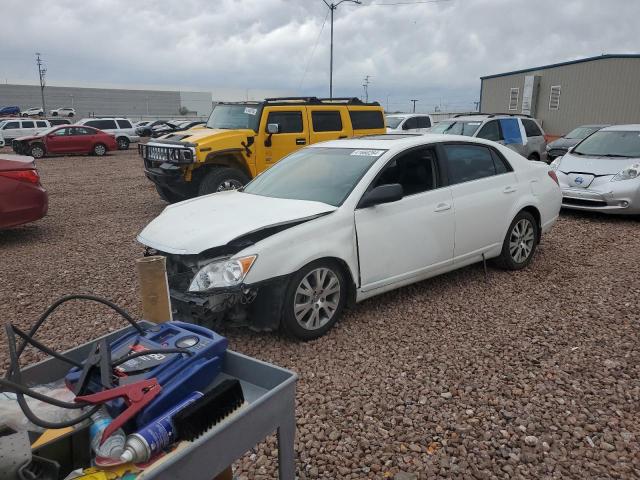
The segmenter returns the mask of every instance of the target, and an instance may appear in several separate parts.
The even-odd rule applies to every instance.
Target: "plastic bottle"
[[[121,428],[117,430],[101,445],[102,433],[113,420],[104,407],[103,407],[90,417],[93,422],[90,428],[90,438],[91,446],[97,457],[113,459],[119,459],[123,452],[126,439],[126,436]]]

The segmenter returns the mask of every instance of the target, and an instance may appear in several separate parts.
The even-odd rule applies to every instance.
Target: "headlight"
[[[560,163],[561,161],[561,157],[557,158],[550,164],[550,166],[551,170],[556,171],[559,169]]]
[[[195,276],[192,281],[189,288],[189,292],[203,292],[215,288],[235,286],[241,283],[257,258],[257,255],[244,257],[235,259],[227,259],[220,261],[210,263],[201,268]]]
[[[617,174],[612,178],[612,181],[616,181],[632,179],[637,178],[640,174],[640,163],[636,163],[626,168]]]

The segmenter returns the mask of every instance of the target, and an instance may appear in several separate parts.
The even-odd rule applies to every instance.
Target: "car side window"
[[[385,167],[372,186],[373,188],[382,185],[399,183],[403,187],[404,195],[407,196],[435,189],[438,185],[438,175],[437,164],[434,151],[428,148],[424,148],[415,150],[402,154],[394,159]]]
[[[417,118],[415,117],[409,117],[411,118],[406,119],[402,127],[403,130],[407,130],[414,129],[418,128]]]
[[[538,126],[535,121],[528,119],[521,119],[522,123],[524,127],[527,137],[543,136],[542,132]]]
[[[93,134],[93,131],[87,128],[81,127],[74,127],[73,126],[71,135],[89,135]]]
[[[482,138],[488,140],[494,141],[498,141],[503,140],[500,129],[498,121],[493,120],[486,123],[480,130],[476,136],[478,138]]]
[[[119,128],[126,128],[128,129],[133,128],[132,125],[129,120],[117,120],[117,125],[118,123]]]
[[[303,127],[302,112],[298,111],[294,112],[289,112],[277,111],[275,112],[270,112],[267,119],[267,124],[271,124],[275,123],[279,125],[279,133],[296,133],[303,132]]]
[[[22,121],[22,128],[34,128],[35,126],[34,122],[32,121]]]
[[[16,129],[20,128],[20,126],[19,122],[15,121],[16,122],[8,122],[4,125],[3,129],[5,130],[12,129]]]
[[[311,114],[313,129],[316,132],[338,131],[342,131],[342,121],[339,111],[312,111]]]
[[[431,127],[431,123],[429,117],[425,116],[419,116],[421,117],[417,117],[417,128],[429,128]]]
[[[37,121],[36,123],[37,127],[41,128],[42,127],[47,127],[46,122],[42,121]]]
[[[496,175],[496,168],[493,157],[489,148],[477,145],[444,145],[443,148],[447,157],[447,166],[449,181],[451,185],[467,182]]]
[[[491,148],[490,150],[493,158],[496,171],[496,174],[501,174],[511,172],[513,171],[513,169],[507,160],[500,154]]]
[[[52,135],[57,136],[65,136],[70,135],[70,128],[62,128],[53,132]]]

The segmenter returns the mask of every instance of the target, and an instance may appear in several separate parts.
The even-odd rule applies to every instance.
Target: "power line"
[[[298,88],[298,91],[300,91],[308,70],[310,64],[316,50],[322,33],[328,17],[330,12],[328,10],[326,14],[320,30],[310,56],[305,67],[305,69]]]
[[[440,3],[448,3],[454,0],[419,0],[417,1],[405,1],[389,3],[379,3],[363,4],[363,6],[394,6],[415,5],[421,4]]]

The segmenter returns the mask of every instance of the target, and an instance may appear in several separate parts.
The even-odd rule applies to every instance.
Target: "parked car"
[[[118,149],[123,150],[127,150],[131,143],[135,143],[140,140],[130,120],[125,118],[88,118],[76,122],[77,125],[82,125],[89,126],[114,135],[118,145]]]
[[[451,119],[440,122],[430,129],[430,133],[455,134],[490,140],[505,145],[530,160],[546,161],[546,142],[544,132],[536,120],[526,115],[506,114],[466,114],[456,116]]]
[[[0,229],[8,228],[35,221],[45,216],[48,209],[48,198],[46,190],[42,186],[33,158],[6,154],[0,154]]]
[[[555,158],[560,157],[567,153],[570,147],[576,146],[579,142],[593,133],[610,125],[603,124],[601,125],[586,125],[578,127],[574,129],[566,135],[547,144],[546,150],[549,162],[553,161]]]
[[[290,334],[305,341],[321,336],[338,320],[345,305],[485,259],[494,259],[502,267],[516,271],[529,265],[542,234],[551,228],[560,211],[561,195],[554,172],[543,162],[530,162],[508,148],[489,141],[459,136],[389,134],[326,142],[296,151],[237,191],[225,191],[169,206],[137,236],[149,254],[166,255],[170,289],[177,319],[206,324],[226,320],[247,324],[262,331],[282,327]]]
[[[373,134],[382,134],[386,132],[382,107],[377,102],[365,103],[356,98],[343,98],[325,99],[313,97],[287,97],[283,98],[269,98],[261,102],[253,101],[216,104],[207,123],[207,127],[183,132],[175,132],[165,137],[149,141],[146,145],[139,145],[139,152],[144,161],[146,176],[153,182],[160,197],[169,202],[174,202],[227,189],[235,189],[241,187],[254,177],[273,165],[286,155],[307,145],[334,139]]]
[[[51,126],[65,125],[69,125],[72,123],[69,119],[65,118],[51,118],[47,120]]]
[[[84,154],[93,154],[99,156],[103,156],[109,151],[117,150],[118,146],[114,135],[86,126],[73,125],[53,127],[37,135],[22,137],[13,140],[12,147],[17,154],[24,155],[29,155],[36,158],[52,155],[77,153]]]
[[[75,116],[76,112],[74,108],[72,107],[60,107],[62,108],[53,109],[50,111],[50,115],[53,116],[58,116],[71,117]]]
[[[14,118],[5,120],[0,123],[0,146],[9,145],[14,138],[25,136],[34,135],[51,127],[49,120],[39,119]]]
[[[0,116],[15,116],[20,115],[20,108],[17,106],[6,106],[0,108]]]
[[[152,128],[152,132],[151,137],[158,138],[171,133],[180,132],[186,131],[198,126],[207,124],[203,121],[168,121],[163,124],[157,125]]]
[[[570,149],[565,155],[554,160],[551,165],[557,176],[562,190],[563,198],[562,207],[570,209],[596,211],[605,213],[626,214],[640,214],[640,124],[634,125],[616,125],[603,128],[592,134]]]
[[[156,120],[154,121],[148,122],[145,124],[136,126],[136,134],[141,137],[150,137],[153,132],[153,127],[166,123],[166,120]]]
[[[21,112],[21,116],[25,117],[32,116],[44,116],[44,110],[40,107],[31,107]]]
[[[385,116],[387,128],[387,133],[414,132],[427,132],[432,127],[434,123],[431,116],[427,114],[390,114]]]

